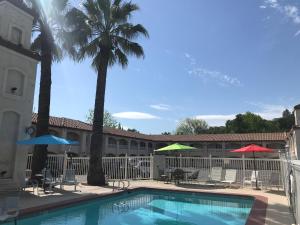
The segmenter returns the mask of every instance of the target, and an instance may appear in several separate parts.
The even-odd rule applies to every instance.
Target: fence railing
[[[196,157],[166,157],[165,160],[166,170],[172,170],[175,168],[180,168],[189,171],[194,171],[199,169],[207,171],[207,174],[210,174],[211,168],[214,167],[222,167],[224,172],[222,176],[224,177],[225,169],[237,169],[237,183],[242,184],[245,179],[250,180],[252,172],[254,169],[254,162],[253,158],[216,158],[208,157],[204,158]],[[258,179],[266,186],[270,183],[274,176],[279,178],[277,179],[278,183],[277,186],[282,187],[281,168],[281,159],[271,159],[261,158],[259,159],[255,159],[256,169],[258,171]]]
[[[130,180],[139,179],[152,179],[152,167],[153,161],[152,156],[127,156],[123,157],[103,157],[102,160],[103,171],[109,180],[130,179]],[[84,182],[88,173],[89,167],[89,157],[67,157],[64,155],[48,155],[47,166],[50,170],[54,176],[61,176],[65,169],[73,169],[80,181]],[[28,155],[26,171],[31,171],[32,155]]]
[[[296,221],[296,224],[300,224],[300,160],[296,160],[292,161],[287,159],[289,157],[286,157],[282,156],[281,166],[282,168],[281,172],[283,180],[284,188],[285,193],[288,199],[290,207]]]
[[[237,169],[237,183],[242,184],[245,179],[250,179],[252,171],[254,170],[254,162],[252,158],[218,158],[208,157],[204,158],[198,157],[165,157],[165,170],[171,170],[175,168],[180,168],[191,171],[199,169],[206,170],[209,175],[212,167],[221,167],[224,169]],[[153,156],[125,156],[123,157],[102,157],[102,163],[104,174],[111,180],[126,179],[134,180],[135,179],[153,179]],[[85,182],[89,167],[89,157],[65,157],[65,155],[48,155],[47,167],[51,170],[53,175],[57,176],[61,176],[66,168],[75,170],[78,180]],[[282,173],[281,168],[283,167],[282,160],[278,159],[260,159],[255,159],[256,165],[256,169],[259,171],[258,178],[263,184],[267,186],[273,176],[278,176],[278,186],[282,187],[286,175]],[[32,155],[29,154],[27,164],[27,171],[31,170]]]

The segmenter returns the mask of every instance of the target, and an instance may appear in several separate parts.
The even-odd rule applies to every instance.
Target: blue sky
[[[143,45],[146,55],[145,59],[138,59],[130,58],[129,67],[124,70],[117,65],[109,69],[107,82],[105,107],[126,127],[133,128],[145,133],[160,133],[166,131],[174,131],[179,120],[189,117],[195,117],[206,120],[209,125],[223,125],[226,120],[233,118],[235,114],[250,111],[258,113],[265,118],[269,119],[280,116],[281,112],[286,108],[292,109],[295,104],[299,103],[300,63],[300,5],[299,1],[277,0],[232,0],[228,1],[210,0],[163,0],[140,0],[135,2],[139,4],[141,10],[134,15],[134,22],[142,23],[148,30],[150,35],[149,39],[140,38],[139,42]],[[84,120],[89,109],[93,108],[96,84],[96,73],[90,66],[92,60],[88,59],[78,65],[66,57],[62,62],[53,66],[53,75],[51,105],[51,115]],[[37,111],[39,80],[39,70],[38,72],[35,95],[34,110]]]

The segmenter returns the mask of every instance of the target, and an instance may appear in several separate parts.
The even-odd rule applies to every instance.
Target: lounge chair
[[[204,183],[208,181],[209,181],[209,173],[208,169],[200,169],[198,175],[197,181],[200,182],[204,182]]]
[[[222,167],[214,167],[211,169],[210,180],[207,182],[211,184],[212,182],[215,185],[221,182],[222,174]]]
[[[18,204],[19,200],[19,196],[6,196],[8,197],[4,197],[4,198],[0,203],[0,222],[2,222],[14,219],[15,224],[16,224],[16,220],[19,214],[19,208]]]
[[[252,189],[253,187],[253,183],[255,186],[256,182],[256,178],[257,178],[257,182],[258,186],[260,186],[262,189],[263,184],[262,180],[259,180],[259,171],[252,171],[251,176],[251,178],[250,179],[246,179],[245,177],[244,182],[244,184],[249,185],[251,185]]]
[[[60,188],[62,189],[64,185],[74,185],[74,191],[76,191],[76,188],[79,183],[76,179],[75,170],[67,170],[66,169],[65,174],[62,178],[61,182],[60,183]]]
[[[237,174],[237,170],[233,169],[226,169],[225,174],[225,179],[221,181],[221,183],[228,184],[229,184],[229,187],[231,187],[232,183],[235,183],[236,181]]]

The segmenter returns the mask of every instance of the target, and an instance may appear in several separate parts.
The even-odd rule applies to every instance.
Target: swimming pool
[[[18,220],[18,225],[199,225],[244,225],[246,222],[255,198],[250,197],[246,197],[219,195],[196,193],[179,192],[145,189],[120,194],[119,195],[92,200],[70,207],[62,208],[38,214]],[[9,225],[14,223],[7,223],[5,225]]]

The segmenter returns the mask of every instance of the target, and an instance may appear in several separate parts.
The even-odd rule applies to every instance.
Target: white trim
[[[34,17],[32,15],[24,11],[18,7],[6,0],[5,0],[1,2],[0,1],[0,6],[3,5],[7,4],[11,6],[16,10],[20,12],[19,13],[24,15],[25,16],[29,16],[33,21]]]
[[[9,68],[5,68],[4,76],[3,89],[3,93],[2,93],[4,97],[15,100],[23,100],[25,98],[26,94],[27,81],[27,77],[23,72],[22,70],[16,67],[7,67]],[[6,93],[6,86],[8,77],[8,73],[10,70],[14,70],[17,71],[22,74],[22,75],[24,79],[23,88],[23,92],[21,96],[10,94]]]

